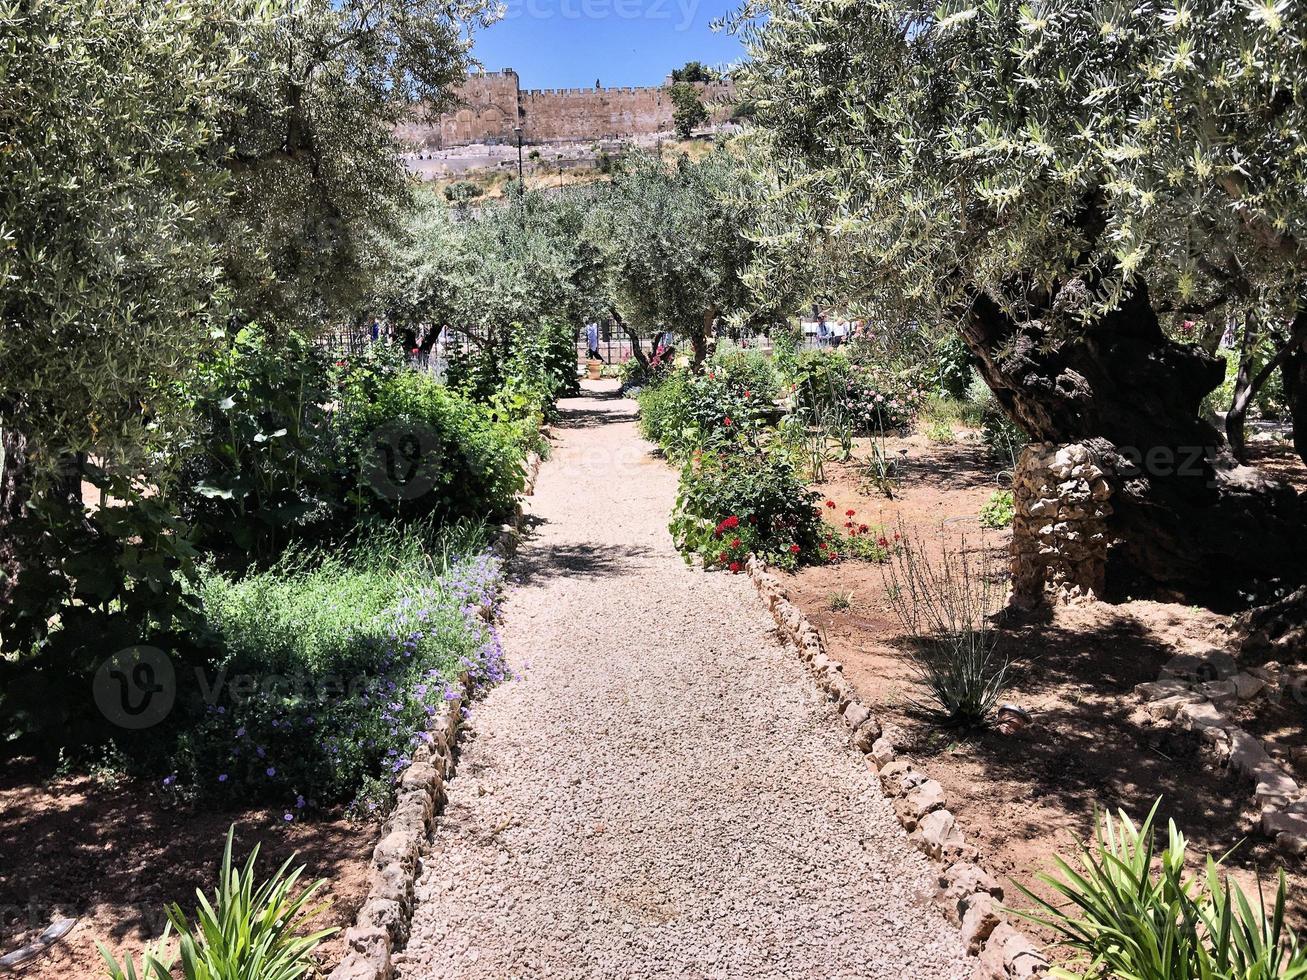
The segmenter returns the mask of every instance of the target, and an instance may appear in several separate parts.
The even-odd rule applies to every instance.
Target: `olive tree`
[[[1185,320],[1259,306],[1284,323],[1285,346],[1302,325],[1304,188],[1302,48],[1305,16],[1287,4],[1209,0],[1179,3],[944,3],[760,0],[745,5],[733,22],[753,57],[737,78],[760,126],[755,135],[779,181],[749,281],[762,292],[799,285],[847,298],[887,322],[956,324],[1001,404],[1034,439],[1056,443],[1093,441],[1120,476],[1112,523],[1121,582],[1142,579],[1183,592],[1231,594],[1260,580],[1307,576],[1302,504],[1292,492],[1233,461],[1216,430],[1200,418],[1199,404],[1223,379],[1223,365],[1176,329]]]
[[[714,319],[744,311],[749,298],[740,275],[753,258],[753,243],[746,233],[750,203],[745,174],[736,157],[720,149],[696,163],[683,156],[671,166],[649,154],[634,153],[595,202],[591,233],[604,251],[613,314],[631,338],[636,358],[647,365],[648,356],[641,346],[641,338],[654,338],[666,329],[690,337],[697,364],[706,356],[708,334]]]
[[[396,151],[393,126],[411,116],[438,118],[469,69],[471,31],[491,20],[496,10],[491,0],[274,0],[276,17],[246,37],[259,69],[248,74],[223,123],[229,150],[225,163],[232,176],[228,209],[219,227],[225,275],[234,292],[233,306],[244,321],[336,322],[357,309],[378,269],[382,239],[399,226],[410,203],[410,178]]]

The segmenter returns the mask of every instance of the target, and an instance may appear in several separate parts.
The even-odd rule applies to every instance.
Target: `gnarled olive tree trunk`
[[[1111,486],[1111,512],[1106,521],[1109,544],[1105,588],[1109,598],[1158,591],[1221,605],[1234,604],[1272,579],[1297,584],[1307,581],[1307,501],[1253,468],[1237,465],[1214,428],[1199,417],[1201,399],[1223,381],[1223,364],[1199,348],[1174,342],[1164,332],[1142,286],[1112,312],[1088,326],[1059,335],[1037,320],[1017,322],[987,295],[978,295],[961,325],[961,334],[980,361],[980,370],[1006,410],[1037,443],[1086,445]],[[1056,298],[1047,313],[1057,316]]]
[[[20,515],[25,495],[26,454],[27,446],[25,436],[10,427],[0,427],[0,609],[6,608],[10,602],[19,569],[19,564],[12,533],[12,525]]]

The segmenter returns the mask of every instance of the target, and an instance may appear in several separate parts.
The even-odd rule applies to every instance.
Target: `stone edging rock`
[[[972,980],[1001,980],[1042,976],[1049,964],[1036,945],[1010,923],[1000,907],[1004,892],[998,881],[977,863],[978,849],[967,841],[946,803],[943,787],[915,767],[910,759],[899,755],[893,743],[869,708],[858,700],[855,689],[842,673],[843,665],[828,656],[820,635],[797,606],[789,601],[779,580],[753,555],[747,563],[747,572],[785,637],[792,642],[819,687],[833,701],[850,731],[852,744],[862,754],[869,769],[876,774],[911,842],[939,866],[937,901],[952,922],[959,925],[968,953],[979,958]]]
[[[1170,662],[1159,680],[1136,685],[1135,692],[1145,703],[1144,709],[1158,725],[1170,724],[1198,734],[1219,761],[1247,779],[1253,785],[1253,796],[1260,809],[1261,831],[1274,840],[1279,851],[1297,856],[1307,853],[1307,795],[1290,774],[1275,762],[1258,739],[1235,724],[1221,708],[1236,701],[1278,695],[1285,681],[1276,663],[1238,670],[1232,657],[1218,650],[1207,657],[1183,654]],[[1201,680],[1206,668],[1217,675],[1217,679]]]
[[[464,704],[473,694],[473,680],[466,671],[459,675],[456,693],[437,714],[428,730],[432,740],[414,750],[412,761],[399,778],[397,801],[385,824],[369,863],[369,890],[352,926],[344,932],[345,950],[343,958],[330,975],[330,980],[391,980],[394,974],[392,954],[407,941],[415,904],[415,886],[434,823],[445,802],[445,783],[451,776]],[[504,561],[513,554],[520,539],[523,511],[519,500],[512,521],[501,526],[491,550]],[[541,457],[532,451],[526,459],[526,475],[523,496],[532,496],[541,463]]]

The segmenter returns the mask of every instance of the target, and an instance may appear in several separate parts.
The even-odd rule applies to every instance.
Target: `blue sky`
[[[515,68],[523,88],[592,87],[597,79],[606,87],[660,84],[670,70],[694,59],[713,65],[737,61],[742,51],[734,38],[711,31],[712,22],[737,7],[735,0],[505,0],[507,17],[476,36],[474,54],[488,70]]]

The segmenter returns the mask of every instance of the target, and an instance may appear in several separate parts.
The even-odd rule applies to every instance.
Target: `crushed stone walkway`
[[[612,382],[587,385],[587,397],[566,400],[553,457],[542,469],[530,510],[536,526],[520,552],[505,609],[504,644],[509,661],[524,677],[501,686],[473,708],[455,778],[418,886],[418,905],[408,946],[395,960],[401,978],[885,978],[949,980],[970,975],[957,933],[931,904],[931,866],[907,842],[889,806],[793,654],[784,650],[747,577],[689,569],[676,552],[667,529],[677,476],[637,435],[634,402],[616,399]]]

